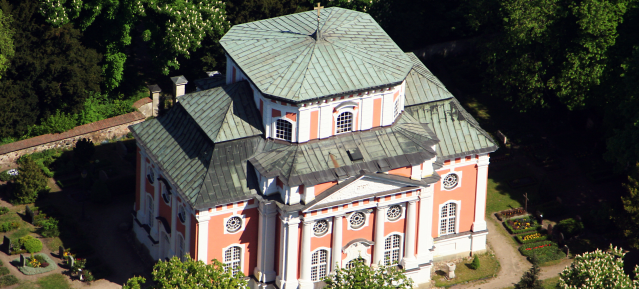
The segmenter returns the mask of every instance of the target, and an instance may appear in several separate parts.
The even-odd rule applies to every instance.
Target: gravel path
[[[504,288],[512,286],[519,281],[524,272],[530,269],[531,265],[518,251],[506,236],[500,233],[499,230],[505,230],[499,226],[499,222],[492,216],[487,222],[489,233],[487,238],[489,246],[492,248],[501,265],[501,270],[496,277],[487,281],[482,281],[469,284],[459,285],[449,287],[454,289],[469,288],[485,289],[494,288]],[[567,266],[571,263],[571,259],[567,259],[561,263],[552,266],[542,267],[541,275],[541,279],[545,279],[555,277]]]

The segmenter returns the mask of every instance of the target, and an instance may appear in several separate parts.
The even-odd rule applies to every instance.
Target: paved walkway
[[[531,265],[518,251],[504,234],[500,233],[499,230],[504,230],[499,222],[491,215],[491,219],[487,220],[487,224],[489,232],[487,239],[489,245],[493,250],[500,263],[501,267],[500,271],[496,277],[487,281],[483,281],[475,282],[470,284],[458,285],[450,287],[456,289],[466,288],[489,289],[494,288],[498,289],[512,286],[519,281],[524,272],[530,269]],[[555,277],[567,266],[571,263],[571,259],[567,259],[561,263],[552,266],[542,267],[541,275],[541,279],[545,279]]]

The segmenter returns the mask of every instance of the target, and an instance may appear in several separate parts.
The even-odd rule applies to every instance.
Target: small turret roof
[[[283,16],[234,26],[220,41],[226,52],[262,93],[272,97],[301,102],[327,96],[348,94],[359,91],[398,84],[404,80],[413,67],[413,63],[374,20],[369,14],[340,8],[321,9],[319,25],[320,36],[317,40],[315,36],[318,27],[317,10]]]

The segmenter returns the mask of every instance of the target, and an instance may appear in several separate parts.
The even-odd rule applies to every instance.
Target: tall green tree
[[[608,289],[639,288],[639,282],[630,278],[624,271],[624,263],[623,258],[625,254],[621,248],[613,248],[611,244],[609,251],[597,250],[593,252],[588,252],[576,256],[571,265],[567,267],[559,274],[560,278],[558,284],[558,288]],[[639,270],[639,265],[634,269],[635,275]]]
[[[537,256],[533,255],[531,259],[532,266],[530,270],[526,271],[522,276],[520,280],[514,287],[516,289],[544,289],[543,285],[539,277],[541,270],[539,266],[539,262]]]
[[[173,257],[167,261],[158,261],[154,266],[152,274],[156,285],[152,288],[159,289],[175,289],[182,288],[186,289],[207,288],[226,289],[243,288],[247,288],[248,283],[244,280],[244,276],[241,272],[234,275],[218,260],[214,259],[211,264],[206,264],[201,261],[197,261],[186,255],[183,262],[177,257]],[[146,282],[146,279],[141,277],[133,277],[127,281],[123,289],[131,289],[140,288],[140,284]]]
[[[627,183],[623,185],[626,190],[627,194],[621,197],[625,214],[615,223],[618,223],[618,227],[622,229],[623,234],[625,235],[630,246],[636,249],[639,248],[639,163],[637,163],[630,172]]]
[[[13,202],[20,204],[33,203],[36,199],[39,193],[47,189],[47,179],[42,170],[35,161],[28,157],[24,157],[19,160],[20,166],[18,170],[19,174],[15,181],[16,185],[13,194]]]
[[[503,21],[497,25],[496,38],[488,40],[483,55],[483,61],[488,64],[488,74],[485,79],[487,92],[497,97],[509,100],[522,110],[537,106],[543,107],[560,104],[570,109],[577,109],[586,106],[591,98],[597,96],[592,94],[593,89],[600,84],[608,64],[610,48],[614,45],[618,35],[617,28],[622,23],[629,4],[632,0],[580,0],[576,1],[554,0],[506,0],[498,2],[499,9],[496,16]]]
[[[57,27],[73,22],[84,31],[89,32],[105,56],[105,63],[103,67],[106,89],[111,90],[119,86],[122,78],[127,56],[125,49],[132,44],[132,38],[136,36],[136,28],[142,28],[141,38],[149,43],[150,53],[163,74],[168,75],[171,71],[180,68],[178,57],[190,58],[190,53],[202,46],[203,42],[207,36],[217,41],[229,28],[229,23],[226,17],[224,2],[213,0],[139,0],[106,1],[98,0],[49,0],[42,2],[41,13],[47,18],[47,22]]]
[[[11,24],[12,20],[11,15],[5,14],[0,8],[0,79],[2,79],[2,76],[9,66],[9,60],[13,57],[14,53],[13,36],[14,33]]]
[[[3,12],[11,15],[13,20],[15,55],[0,84],[0,138],[11,136],[18,137],[22,135],[39,119],[45,119],[59,110],[66,113],[76,113],[82,110],[84,101],[92,91],[100,92],[101,70],[99,64],[101,57],[95,50],[86,48],[80,41],[82,34],[69,23],[56,29],[48,26],[39,14],[40,4],[38,0],[3,0],[0,5]]]
[[[364,289],[389,289],[404,288],[406,289],[413,288],[413,281],[405,275],[403,270],[399,269],[396,265],[382,266],[375,268],[367,265],[360,259],[355,259],[353,265],[349,268],[338,268],[334,273],[329,275],[325,278],[326,288],[339,289],[357,288]]]

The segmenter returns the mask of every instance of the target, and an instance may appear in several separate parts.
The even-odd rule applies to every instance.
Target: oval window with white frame
[[[171,198],[170,194],[168,193],[168,189],[166,185],[167,184],[162,184],[162,197],[165,202],[165,203],[170,204]]]
[[[449,173],[443,177],[442,182],[444,189],[449,190],[456,188],[458,185],[460,180],[460,176],[456,173]]]
[[[243,222],[242,218],[238,216],[234,216],[227,219],[225,226],[226,230],[226,231],[230,233],[234,233],[238,232],[242,228]]]
[[[362,228],[365,224],[366,220],[366,216],[364,213],[360,212],[356,212],[352,214],[349,219],[349,223],[351,228],[356,229]]]
[[[399,205],[394,205],[390,207],[389,207],[387,211],[387,217],[389,221],[395,221],[401,218],[402,214],[402,207]]]
[[[178,208],[178,216],[181,222],[184,223],[186,222],[186,214],[184,205],[180,205]]]
[[[154,177],[155,179],[153,168],[151,166],[147,166],[147,177],[150,183],[153,184],[154,182]]]
[[[322,236],[326,234],[328,232],[329,228],[329,224],[327,220],[319,220],[315,222],[313,226],[313,231],[315,235],[316,236]]]

